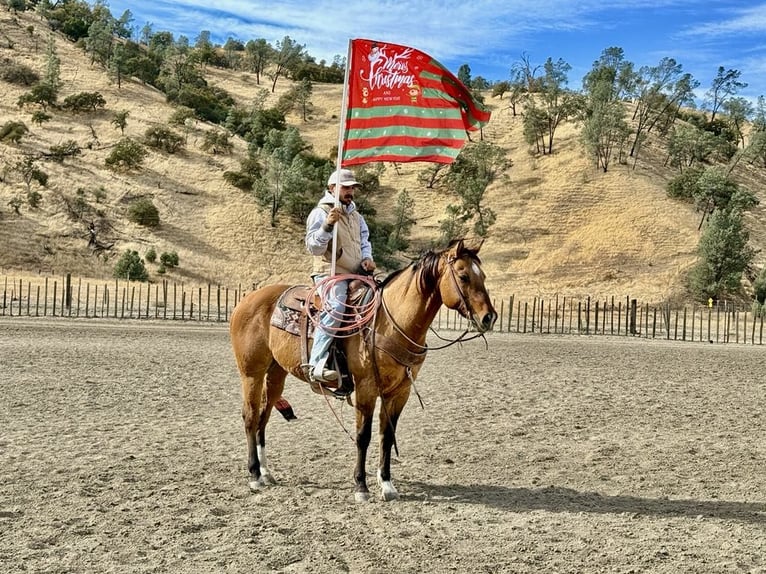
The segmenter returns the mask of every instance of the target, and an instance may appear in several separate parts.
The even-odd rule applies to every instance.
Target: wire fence
[[[494,329],[500,332],[542,334],[614,335],[671,340],[763,345],[764,325],[764,312],[727,301],[710,302],[707,306],[696,304],[677,306],[643,303],[629,297],[612,297],[605,300],[565,297],[523,299],[511,296],[493,301],[499,316]],[[240,286],[235,289],[210,284],[196,285],[167,281],[150,284],[120,280],[98,281],[74,279],[68,274],[59,278],[45,277],[27,279],[4,277],[0,300],[0,316],[177,320],[207,322],[228,322],[232,311],[247,291]],[[470,327],[467,320],[453,310],[442,307],[433,324],[436,330],[464,330]]]

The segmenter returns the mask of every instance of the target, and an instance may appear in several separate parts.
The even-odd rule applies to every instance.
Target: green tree
[[[88,34],[85,40],[85,48],[90,57],[91,65],[97,62],[105,67],[111,58],[115,35],[115,20],[105,5],[97,1],[94,6],[93,15],[93,20],[88,29]]]
[[[261,77],[269,62],[273,60],[276,55],[274,50],[265,39],[250,40],[245,45],[245,50],[244,63],[245,69],[256,75],[256,83],[260,86]]]
[[[55,39],[52,34],[48,40],[46,50],[46,64],[44,76],[42,83],[48,87],[54,95],[53,102],[54,103],[61,85],[60,72],[60,67],[61,63],[57,52]]]
[[[176,133],[166,126],[154,126],[147,129],[145,133],[145,141],[148,146],[157,149],[163,150],[168,153],[173,154],[183,147],[184,143],[184,138]]]
[[[622,101],[633,81],[632,64],[624,60],[622,48],[609,48],[603,52],[601,58],[594,63],[592,68],[583,81],[586,99],[583,114],[583,128],[581,132],[581,138],[590,155],[595,158],[597,166],[607,172],[615,148],[621,151],[629,135],[630,129],[625,119],[626,112]]]
[[[705,94],[705,102],[706,107],[711,113],[710,121],[713,122],[717,113],[724,104],[732,97],[738,93],[740,89],[746,88],[748,84],[739,80],[741,73],[739,70],[731,69],[726,70],[723,66],[719,66],[716,76],[712,81],[710,89]]]
[[[460,199],[461,203],[457,208],[457,213],[463,222],[473,221],[472,232],[481,237],[486,237],[489,229],[496,219],[496,214],[484,204],[485,195],[489,186],[499,178],[512,164],[505,150],[494,144],[483,141],[465,147],[450,168],[450,172],[445,179],[445,186]]]
[[[694,294],[702,300],[712,298],[717,299],[725,295],[740,292],[743,272],[750,264],[755,254],[754,250],[748,245],[749,235],[743,224],[741,214],[738,210],[720,210],[716,209],[710,216],[699,242],[698,249],[698,262],[690,274],[690,286]]]
[[[305,46],[297,43],[288,36],[285,36],[281,41],[277,41],[273,59],[273,68],[270,74],[272,81],[271,93],[275,93],[276,84],[279,77],[283,77],[295,67],[300,64],[304,53]]]
[[[129,206],[128,219],[132,222],[147,227],[158,227],[160,223],[159,211],[150,199],[144,198],[140,198]]]
[[[105,160],[107,167],[114,169],[120,169],[129,170],[139,168],[148,153],[141,144],[130,138],[122,138],[115,146]]]
[[[743,148],[746,148],[745,131],[745,127],[752,116],[754,112],[754,108],[750,101],[744,98],[738,97],[728,99],[721,108],[725,115]]]
[[[35,104],[40,105],[45,112],[49,106],[55,106],[57,100],[58,94],[57,90],[47,83],[40,83],[32,87],[30,92],[24,94],[18,98],[17,103],[18,107],[22,107],[26,104]]]
[[[30,155],[26,155],[15,163],[14,169],[21,175],[22,179],[26,185],[28,194],[30,191],[33,180],[43,187],[47,186],[48,174],[39,169],[39,168],[34,157]]]
[[[71,95],[66,97],[62,105],[63,109],[76,113],[89,111],[94,113],[99,108],[104,108],[107,102],[99,92],[82,92],[80,93]]]
[[[124,131],[127,125],[127,119],[130,114],[129,110],[121,110],[114,113],[110,123],[114,126],[121,131],[121,135],[124,135]]]
[[[398,194],[393,216],[393,223],[391,233],[388,234],[387,245],[392,252],[406,250],[409,246],[409,236],[412,226],[416,223],[413,217],[415,201],[409,194],[405,188]]]
[[[26,125],[22,122],[12,121],[13,120],[7,122],[0,127],[0,142],[18,144],[21,140],[29,131]]]
[[[113,270],[113,277],[120,279],[125,279],[129,281],[137,281],[144,282],[148,280],[148,273],[144,264],[137,251],[133,250],[126,250],[117,262]]]

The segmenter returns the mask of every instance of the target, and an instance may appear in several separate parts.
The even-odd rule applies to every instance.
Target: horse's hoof
[[[396,490],[390,491],[384,490],[381,492],[381,496],[382,500],[387,502],[389,501],[398,500],[399,498],[399,494]]]
[[[381,491],[381,497],[383,501],[391,501],[396,500],[400,497],[398,493],[390,481],[380,481]]]
[[[264,486],[272,486],[277,484],[277,482],[273,476],[269,473],[267,474],[263,474],[261,477]]]
[[[268,482],[264,479],[264,475],[256,479],[252,478],[249,482],[249,487],[252,492],[257,492],[268,485]]]
[[[354,496],[356,504],[357,503],[365,503],[370,501],[370,493],[368,492],[355,492]]]

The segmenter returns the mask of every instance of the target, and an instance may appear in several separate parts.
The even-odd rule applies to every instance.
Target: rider
[[[328,189],[315,208],[310,213],[307,220],[305,241],[307,249],[313,256],[312,280],[316,283],[329,276],[331,271],[333,231],[337,224],[335,273],[342,274],[371,273],[376,268],[369,239],[369,229],[363,217],[357,210],[353,198],[359,184],[351,170],[341,169],[332,173],[327,182]],[[346,304],[348,281],[338,281],[333,283],[329,293],[322,293],[322,299],[329,302],[332,308],[331,312],[321,311],[320,324],[315,330],[313,344],[309,361],[310,365],[309,376],[313,381],[325,382],[338,381],[339,373],[327,366],[328,353],[333,339],[332,330],[340,326]],[[336,208],[336,196],[339,204]]]

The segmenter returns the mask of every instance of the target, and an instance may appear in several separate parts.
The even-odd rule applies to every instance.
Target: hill
[[[123,135],[111,122],[115,111],[129,111],[124,135],[141,140],[148,127],[166,125],[174,110],[162,93],[137,81],[124,81],[119,89],[79,48],[57,34],[56,46],[61,62],[62,87],[58,99],[84,91],[101,93],[107,102],[104,111],[77,115],[53,109],[51,120],[38,127],[30,121],[30,111],[18,108],[17,100],[28,88],[0,81],[0,118],[24,122],[31,131],[16,145],[0,144],[0,165],[6,166],[0,191],[0,270],[3,275],[72,273],[79,277],[110,278],[116,258],[126,249],[178,252],[180,263],[167,277],[232,286],[258,286],[280,281],[306,282],[310,263],[303,246],[303,228],[283,219],[275,229],[250,196],[224,182],[223,171],[237,168],[246,151],[246,142],[235,138],[232,154],[210,154],[199,149],[205,132],[214,126],[199,122],[188,129],[186,148],[175,155],[151,150],[142,169],[134,173],[117,173],[106,168],[104,160]],[[553,156],[532,155],[522,135],[521,117],[514,117],[503,99],[486,97],[493,114],[483,138],[506,149],[513,163],[504,181],[490,188],[486,203],[499,215],[481,251],[490,289],[499,296],[631,296],[647,301],[686,299],[685,275],[696,260],[699,216],[690,206],[667,198],[665,185],[674,172],[663,166],[662,142],[648,141],[636,166],[616,164],[603,174],[584,154],[576,124],[565,124],[558,129]],[[385,167],[381,193],[372,199],[381,219],[398,192],[405,188],[415,197],[413,252],[428,246],[438,235],[438,223],[451,199],[442,192],[424,189],[416,180],[425,163]],[[15,15],[0,13],[0,61],[15,61],[43,71],[48,28],[31,13]],[[296,115],[288,118],[319,155],[327,156],[337,141],[342,86],[314,84],[312,116],[305,122]],[[49,176],[47,188],[38,188],[43,200],[35,210],[25,203],[16,215],[8,204],[15,197],[26,197],[27,186],[10,167],[26,154],[40,154],[71,139],[77,142],[83,154],[60,162],[44,161],[40,166]],[[226,90],[241,103],[251,104],[259,87],[252,73],[208,68],[207,82]],[[762,202],[747,218],[752,243],[759,251],[766,243],[764,176],[743,166],[738,176]],[[160,210],[161,225],[154,230],[134,225],[126,217],[129,203],[137,197],[149,197]],[[95,221],[99,241],[113,247],[97,256],[88,246],[88,225]],[[289,87],[289,81],[279,80],[275,99]],[[758,253],[758,268],[763,267],[763,253]]]

